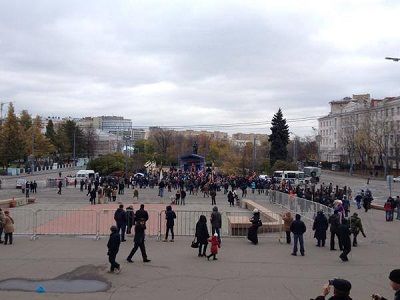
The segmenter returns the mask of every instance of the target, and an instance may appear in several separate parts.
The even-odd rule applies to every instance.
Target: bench
[[[283,227],[283,222],[279,214],[277,214],[251,200],[242,200],[242,207],[252,211],[257,208],[260,213],[260,217],[263,225],[259,229],[259,233],[266,233],[281,232]],[[241,215],[230,215],[227,217],[228,221],[228,227],[232,236],[245,236],[250,226],[252,225],[250,221],[250,217]]]

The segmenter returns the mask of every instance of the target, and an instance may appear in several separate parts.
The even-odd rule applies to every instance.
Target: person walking
[[[211,205],[216,205],[216,192],[215,188],[213,188],[210,190],[210,194],[212,202]]]
[[[195,236],[197,241],[199,245],[198,250],[198,257],[206,256],[206,251],[208,243],[209,234],[207,226],[207,220],[205,216],[201,215],[196,225],[196,231]]]
[[[212,232],[213,236],[215,233],[217,234],[219,243],[221,243],[220,228],[221,230],[222,224],[222,218],[221,214],[218,210],[218,207],[214,205],[210,220],[212,228]]]
[[[186,193],[187,192],[183,189],[181,189],[181,204],[184,205],[185,205]]]
[[[253,212],[253,216],[254,217],[250,218],[251,225],[248,230],[247,238],[255,245],[259,244],[258,243],[258,228],[262,226],[262,223],[260,219],[260,214],[258,210],[254,208]]]
[[[110,228],[111,233],[107,244],[108,251],[107,256],[108,254],[110,264],[110,268],[109,273],[114,273],[114,270],[117,275],[121,271],[119,263],[116,262],[116,258],[118,251],[119,253],[120,242],[121,244],[120,237],[117,227],[113,225]]]
[[[115,211],[114,216],[114,220],[116,221],[116,225],[118,230],[118,234],[119,232],[121,237],[121,242],[125,242],[125,234],[127,221],[127,217],[123,204],[120,204],[118,209]]]
[[[353,247],[357,247],[357,237],[360,231],[364,237],[365,238],[366,236],[364,232],[361,220],[358,216],[359,215],[355,212],[350,218],[350,226],[351,232],[353,235],[353,244],[352,242]]]
[[[339,241],[341,242],[343,249],[343,253],[339,256],[343,262],[348,261],[348,255],[351,251],[351,241],[350,234],[351,236],[349,225],[347,219],[343,219],[341,224],[339,225],[338,229]]]
[[[58,192],[57,192],[60,196],[62,192],[62,181],[60,178],[58,181]]]
[[[167,242],[168,240],[168,233],[171,232],[171,242],[174,242],[174,219],[176,219],[176,215],[171,206],[170,205],[166,207],[165,217],[166,219],[166,230],[165,239],[162,241]]]
[[[135,197],[138,202],[139,200],[139,192],[137,188],[134,188],[133,195],[133,203],[135,201]]]
[[[8,241],[11,246],[13,242],[14,223],[14,221],[13,219],[10,215],[9,211],[5,211],[4,230],[5,236],[4,241],[4,245],[7,245]]]
[[[228,201],[231,208],[233,206],[234,208],[234,196],[232,191],[230,190],[227,195]]]
[[[314,236],[317,240],[317,247],[325,247],[326,233],[326,232],[328,228],[328,221],[326,217],[323,212],[324,211],[318,211],[318,212],[313,224],[313,230],[315,231]]]
[[[300,245],[300,252],[303,257],[305,255],[304,242],[303,234],[306,232],[306,227],[305,223],[301,220],[301,216],[299,214],[295,214],[295,219],[292,223],[290,229],[293,234],[294,238],[294,243],[293,252],[290,254],[296,257],[298,248],[298,242]]]
[[[212,237],[208,240],[211,244],[211,250],[210,248],[211,253],[207,256],[208,261],[213,255],[213,260],[217,260],[216,256],[220,247],[220,243],[219,238],[217,233],[214,233]]]
[[[135,218],[134,210],[133,209],[132,205],[131,205],[127,207],[126,212],[126,224],[127,228],[126,232],[127,234],[131,234],[131,230],[134,224]]]
[[[337,210],[335,210],[333,216],[332,214],[329,218],[330,230],[330,249],[331,251],[335,251],[335,236],[338,236],[339,248],[341,250],[343,249],[338,233],[338,228],[340,224],[340,218],[339,214]]]
[[[152,261],[148,259],[145,246],[145,236],[146,222],[142,219],[140,219],[135,222],[135,231],[134,242],[134,246],[127,258],[126,260],[130,263],[134,263],[133,262],[132,258],[138,249],[140,248],[141,254],[142,254],[142,258],[144,263],[146,263]]]
[[[5,219],[5,215],[2,209],[0,207],[0,244],[4,243],[2,239],[3,231],[4,231]]]
[[[291,243],[291,234],[290,227],[293,221],[293,218],[290,211],[289,211],[282,215],[282,219],[284,223],[283,226],[284,226],[284,230],[286,234],[286,243],[289,244]]]

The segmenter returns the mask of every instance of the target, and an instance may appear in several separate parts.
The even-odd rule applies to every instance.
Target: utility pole
[[[0,125],[4,124],[3,123],[3,106],[6,104],[12,103],[12,101],[7,101],[9,102],[0,102]]]
[[[35,140],[33,127],[31,128],[32,130],[32,154],[31,169],[31,174],[35,173],[34,172],[34,166],[35,168],[34,163],[34,144]]]
[[[73,137],[73,156],[74,166],[76,166],[76,131],[77,129],[76,125],[75,125]]]
[[[254,135],[253,142],[253,155],[252,166],[253,172],[255,172],[255,168],[256,156],[256,138]]]

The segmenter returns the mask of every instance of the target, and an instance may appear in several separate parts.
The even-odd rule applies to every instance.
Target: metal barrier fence
[[[29,235],[34,239],[41,235],[74,235],[78,236],[87,235],[94,236],[97,240],[101,236],[108,235],[110,226],[115,224],[114,217],[115,210],[111,210],[67,209],[54,210],[48,209],[40,209],[36,211],[29,209],[14,208],[10,210],[11,217],[14,219],[15,234],[24,235]],[[252,212],[225,212],[221,214],[222,227],[221,230],[221,235],[225,237],[231,236],[242,237],[247,235],[248,228],[252,225],[249,220],[252,216]],[[174,229],[176,236],[195,236],[196,224],[202,214],[206,216],[209,233],[212,234],[212,230],[210,220],[212,211],[183,211],[177,210]],[[148,210],[149,218],[146,224],[146,235],[160,239],[165,236],[166,226],[165,211]],[[281,237],[283,230],[283,223],[280,214],[271,213],[267,215],[261,215],[261,219],[263,224],[258,231],[262,236]]]
[[[297,197],[293,194],[288,194],[274,190],[269,193],[269,198],[272,203],[277,204],[290,211],[294,213],[297,213],[301,215],[305,218],[312,221],[315,217],[318,211],[323,211],[327,217],[334,213],[333,209],[317,202],[312,201]]]

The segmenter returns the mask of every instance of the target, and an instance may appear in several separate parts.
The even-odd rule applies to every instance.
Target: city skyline
[[[303,117],[326,115],[329,111],[328,102],[354,94],[369,93],[375,98],[398,96],[400,92],[398,81],[400,70],[398,63],[383,59],[387,56],[399,57],[400,38],[398,34],[400,5],[394,1],[354,1],[315,2],[300,3],[293,1],[261,1],[249,3],[243,1],[203,2],[154,2],[120,1],[111,3],[106,1],[65,1],[9,2],[0,4],[0,62],[2,79],[0,83],[0,101],[14,101],[17,112],[26,109],[31,113],[46,116],[82,117],[92,115],[119,115],[133,120],[133,126],[169,126],[206,124],[251,123],[248,128],[241,126],[230,130],[219,127],[211,129],[232,132],[269,132],[269,125],[253,125],[253,122],[269,122],[280,106],[287,120]],[[300,136],[313,134],[312,127],[317,127],[316,117],[314,121],[297,123],[291,130]]]

